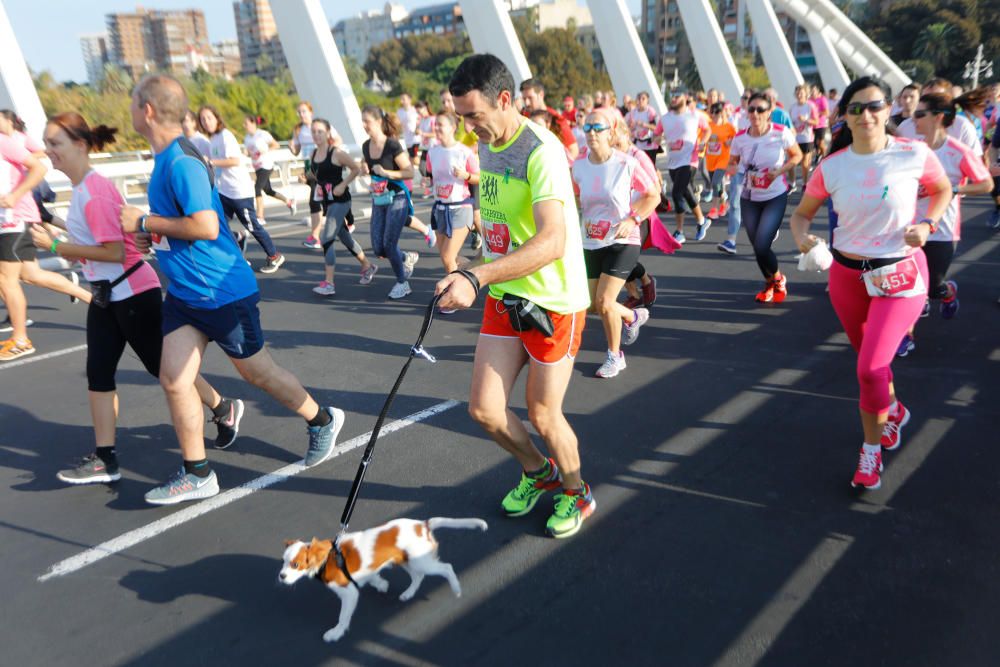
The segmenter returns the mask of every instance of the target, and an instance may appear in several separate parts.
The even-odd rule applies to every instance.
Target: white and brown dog
[[[382,569],[398,564],[411,576],[411,585],[399,596],[401,601],[412,599],[426,575],[438,575],[447,579],[456,597],[461,596],[461,588],[452,566],[437,559],[438,544],[431,532],[437,528],[455,528],[487,530],[487,523],[480,519],[432,518],[426,521],[398,519],[368,530],[344,534],[338,542],[350,579],[338,565],[333,540],[287,541],[279,581],[289,586],[305,576],[317,578],[339,596],[342,604],[338,624],[324,633],[323,638],[326,642],[337,641],[347,632],[359,595],[359,588],[367,584],[384,593],[388,591],[389,584],[379,573]]]

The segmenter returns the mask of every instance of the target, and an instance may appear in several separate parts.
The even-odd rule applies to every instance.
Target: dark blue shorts
[[[216,309],[203,309],[190,306],[168,293],[163,304],[163,337],[186,325],[192,326],[217,344],[230,358],[243,359],[253,356],[264,347],[264,339],[257,305],[260,299],[259,292]]]

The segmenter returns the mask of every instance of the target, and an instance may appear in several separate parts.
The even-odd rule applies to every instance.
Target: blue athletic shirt
[[[257,293],[258,289],[255,276],[243,257],[228,228],[218,192],[212,185],[205,164],[196,157],[186,154],[180,146],[180,136],[156,156],[148,190],[148,200],[151,212],[155,215],[174,218],[191,215],[199,211],[214,210],[220,222],[217,239],[190,241],[153,235],[153,246],[162,271],[169,278],[168,293],[188,305],[196,308],[215,309]]]
[[[782,125],[786,127],[792,128],[793,126],[791,118],[787,111],[781,107],[776,106],[772,109],[771,118],[771,122],[774,124]]]

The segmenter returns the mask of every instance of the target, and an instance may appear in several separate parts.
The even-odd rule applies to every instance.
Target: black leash
[[[359,494],[360,488],[364,481],[367,469],[372,460],[376,443],[385,419],[413,359],[419,356],[432,363],[436,363],[436,358],[424,349],[422,344],[433,320],[437,305],[444,293],[434,296],[427,307],[419,334],[402,369],[385,402],[375,424],[360,463],[341,518],[341,529],[333,544],[337,566],[354,586],[358,587],[348,570],[343,554],[339,547],[339,540],[346,532]],[[474,287],[477,297],[480,289],[479,281],[473,273],[463,269],[453,272],[463,276]]]

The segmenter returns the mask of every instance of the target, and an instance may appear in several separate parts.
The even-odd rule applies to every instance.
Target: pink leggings
[[[829,273],[829,293],[832,304],[852,345],[858,354],[857,373],[860,389],[860,408],[866,412],[879,414],[887,411],[890,405],[889,385],[892,381],[890,364],[903,337],[920,316],[926,295],[905,298],[891,297],[872,297],[868,295],[860,271],[848,268],[834,260]],[[928,279],[927,263],[923,250],[913,253],[925,283]]]

